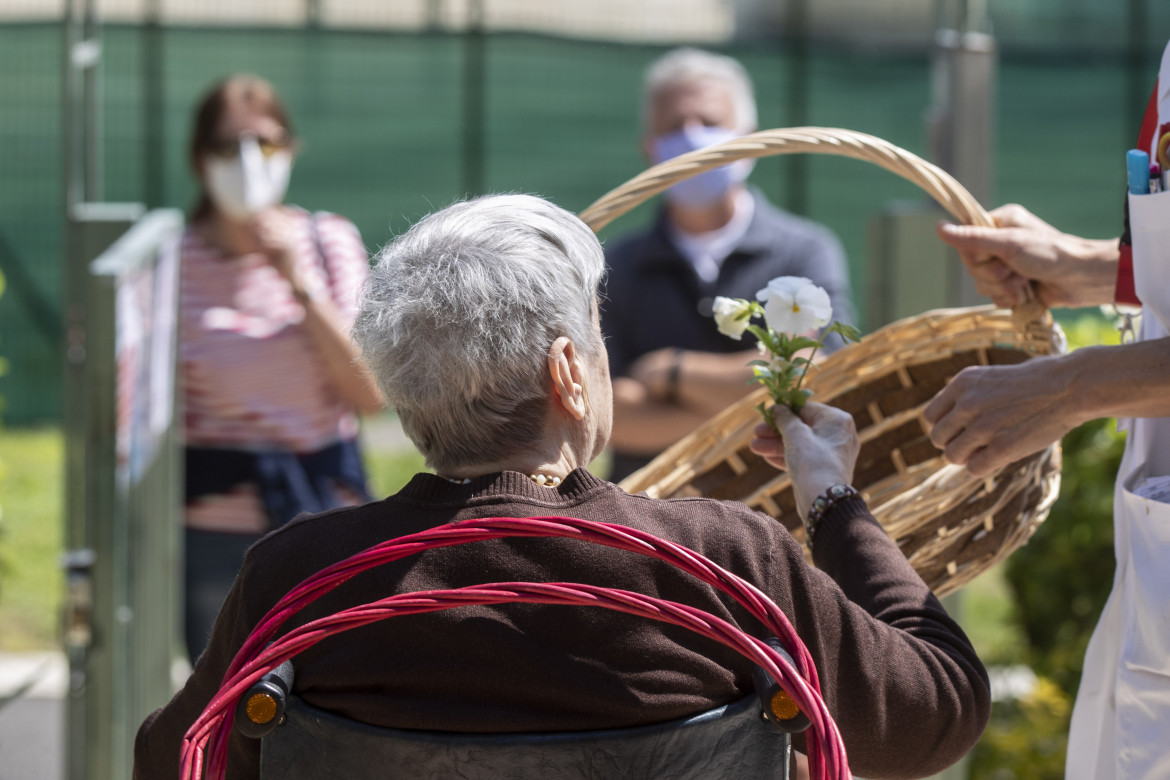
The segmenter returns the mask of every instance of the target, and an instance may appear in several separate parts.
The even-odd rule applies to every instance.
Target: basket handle
[[[845,129],[817,127],[798,127],[760,131],[678,156],[648,169],[604,195],[581,213],[580,217],[595,233],[618,217],[682,179],[742,159],[801,153],[837,155],[871,162],[919,186],[962,224],[995,227],[995,222],[970,193],[946,171],[901,148],[878,137]],[[1025,290],[1023,298],[1013,309],[1013,318],[1018,330],[1025,333],[1035,326],[1047,327],[1048,314],[1030,284]]]

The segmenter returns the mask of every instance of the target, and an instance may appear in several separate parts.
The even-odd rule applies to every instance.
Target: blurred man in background
[[[778,209],[745,183],[754,161],[744,160],[681,181],[668,190],[663,208],[650,229],[619,239],[607,251],[609,274],[601,324],[607,337],[614,391],[613,468],[610,477],[616,482],[649,462],[658,453],[749,392],[747,362],[757,356],[753,344],[731,340],[717,331],[711,312],[715,296],[752,299],[773,278],[786,275],[806,277],[829,292],[836,321],[854,322],[845,255],[837,238],[827,228]],[[643,153],[652,164],[752,132],[758,128],[752,84],[744,68],[732,58],[684,47],[667,53],[647,69],[642,97]],[[841,343],[829,340],[830,349]]]

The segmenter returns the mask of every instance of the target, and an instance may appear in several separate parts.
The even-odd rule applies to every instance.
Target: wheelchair
[[[687,548],[627,526],[562,517],[480,518],[385,541],[312,575],[284,596],[254,628],[228,669],[219,692],[188,731],[182,744],[181,778],[224,777],[227,741],[232,729],[261,741],[261,778],[511,778],[540,777],[544,780],[631,777],[664,778],[788,778],[792,733],[808,730],[805,743],[813,779],[848,780],[851,776],[840,735],[820,695],[817,673],[809,654],[782,611],[759,589]],[[577,732],[478,734],[390,729],[357,722],[314,708],[293,694],[295,671],[290,659],[324,638],[380,620],[465,606],[529,603],[603,607],[684,627],[733,649],[755,665],[755,692],[738,700],[686,718],[645,726]],[[736,600],[774,634],[765,641],[697,608],[622,590],[575,583],[502,582],[452,589],[397,594],[320,618],[273,639],[284,621],[311,602],[362,571],[430,549],[507,537],[566,537],[643,554],[679,568]]]

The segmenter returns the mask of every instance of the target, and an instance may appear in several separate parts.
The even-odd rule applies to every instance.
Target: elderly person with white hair
[[[872,778],[926,776],[959,759],[978,739],[990,711],[987,676],[969,642],[854,493],[847,490],[859,444],[848,414],[813,403],[798,417],[782,409],[776,416],[783,442],[764,426],[753,447],[792,474],[801,513],[833,488],[814,532],[815,570],[782,524],[739,503],[694,498],[663,500],[628,494],[586,470],[608,442],[612,393],[597,309],[604,257],[596,238],[578,218],[539,198],[509,194],[458,203],[425,218],[383,250],[369,280],[355,332],[369,367],[433,472],[417,474],[401,491],[379,502],[299,518],[253,545],[190,680],[169,704],[148,718],[137,736],[135,778],[176,777],[181,736],[213,696],[232,657],[265,612],[305,577],[382,541],[455,522],[490,517],[566,516],[626,525],[688,546],[757,585],[786,612],[816,662],[826,703],[840,727],[854,770]],[[310,704],[365,723],[397,728],[459,732],[550,732],[622,727],[670,721],[742,697],[752,689],[750,665],[725,648],[672,626],[611,611],[513,605],[463,608],[376,623],[322,642],[298,656],[295,692]],[[496,581],[575,581],[624,589],[695,605],[760,636],[764,628],[727,597],[659,561],[569,539],[505,539],[429,551],[364,573],[324,596],[281,629],[398,592],[461,587]],[[257,777],[257,743],[233,736],[228,764],[232,777]]]
[[[683,180],[669,189],[657,218],[649,228],[621,238],[606,247],[610,272],[603,302],[602,326],[607,338],[615,399],[613,478],[617,482],[749,391],[747,366],[754,343],[743,344],[720,337],[711,319],[715,297],[752,298],[771,279],[782,276],[804,277],[828,291],[836,320],[853,324],[847,264],[839,240],[825,227],[774,207],[757,189],[745,186],[754,161],[744,160]],[[757,130],[757,111],[751,81],[743,66],[732,58],[692,48],[669,51],[646,70],[642,95],[642,153],[653,164]],[[841,345],[837,336],[830,333],[825,342],[829,351]]]

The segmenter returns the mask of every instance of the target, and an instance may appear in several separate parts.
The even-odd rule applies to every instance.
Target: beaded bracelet
[[[815,498],[804,521],[804,525],[809,546],[811,546],[817,529],[826,512],[837,503],[847,498],[860,496],[859,492],[851,486],[846,484],[837,484],[831,486]]]

